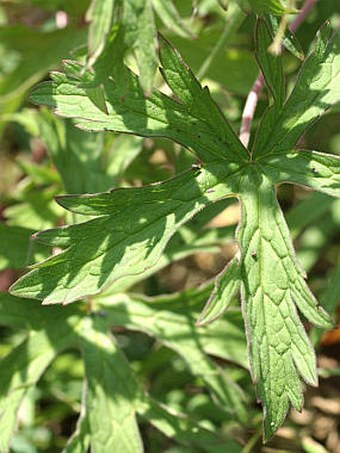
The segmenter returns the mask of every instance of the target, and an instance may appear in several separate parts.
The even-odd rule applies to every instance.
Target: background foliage
[[[218,1],[129,2],[139,8],[126,8],[122,16],[119,2],[83,1],[25,1],[2,1],[0,39],[1,168],[0,281],[3,292],[0,297],[1,348],[0,389],[0,451],[28,452],[43,451],[85,451],[90,444],[95,451],[140,451],[143,442],[146,451],[283,451],[335,451],[339,437],[337,432],[339,368],[336,331],[323,336],[316,328],[310,329],[311,338],[318,349],[320,388],[307,393],[305,411],[300,415],[293,411],[286,423],[266,447],[261,446],[261,409],[257,404],[248,369],[243,323],[236,297],[224,318],[207,327],[196,327],[195,323],[212,288],[211,278],[218,274],[235,253],[234,234],[240,211],[234,200],[220,202],[197,215],[174,236],[155,268],[141,276],[126,277],[97,297],[65,307],[43,307],[36,301],[25,301],[7,294],[6,289],[30,265],[48,257],[50,249],[31,240],[31,235],[39,230],[82,221],[82,215],[65,213],[52,198],[59,194],[94,193],[122,186],[138,186],[165,179],[198,162],[181,147],[163,139],[148,139],[112,134],[90,134],[74,128],[72,121],[60,119],[44,109],[34,109],[27,99],[28,89],[47,76],[50,69],[59,69],[62,58],[89,58],[88,63],[97,69],[98,80],[86,82],[87,92],[97,106],[103,107],[101,89],[108,59],[114,52],[117,62],[124,60],[143,75],[141,81],[144,92],[149,95],[154,84],[163,84],[157,70],[158,64],[156,30],[161,31],[179,50],[199,78],[209,85],[212,94],[235,129],[239,129],[243,104],[258,71],[254,56],[254,38],[255,18],[248,3],[230,3],[226,11]],[[297,248],[298,258],[307,271],[311,288],[331,313],[336,314],[340,291],[339,240],[339,200],[294,186],[282,185],[278,194]],[[336,106],[302,137],[302,147],[340,154],[339,113]],[[327,18],[337,28],[339,8],[337,0],[318,2],[297,34],[305,53],[318,29]],[[293,85],[300,62],[292,55],[284,53],[284,70],[289,89]],[[255,127],[266,106],[267,94],[263,92],[255,119]],[[281,8],[281,2],[272,1],[273,8]]]

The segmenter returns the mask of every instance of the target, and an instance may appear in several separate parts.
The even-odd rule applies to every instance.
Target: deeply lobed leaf
[[[330,318],[319,305],[307,286],[304,273],[296,261],[291,238],[275,194],[275,185],[285,182],[301,184],[334,196],[340,196],[339,158],[312,151],[292,151],[295,143],[305,128],[339,99],[339,35],[331,36],[330,26],[325,26],[317,38],[315,47],[302,67],[294,89],[285,102],[281,62],[266,52],[271,34],[262,22],[258,29],[257,56],[271,95],[271,104],[260,127],[252,156],[247,152],[238,140],[206,89],[202,88],[175,50],[161,38],[162,73],[176,99],[156,91],[146,99],[135,74],[124,68],[125,90],[110,76],[103,84],[105,108],[88,95],[77,75],[80,67],[77,63],[67,63],[66,74],[55,74],[53,81],[38,86],[32,93],[32,101],[55,108],[60,115],[75,118],[79,126],[88,130],[108,130],[154,137],[167,137],[191,149],[202,162],[200,166],[162,183],[141,188],[119,189],[104,194],[62,197],[57,200],[61,205],[76,213],[96,217],[87,222],[39,233],[38,240],[64,250],[34,268],[14,285],[12,292],[21,296],[41,298],[47,303],[66,303],[97,293],[120,278],[146,273],[157,263],[167,243],[179,227],[208,205],[229,196],[238,196],[242,205],[242,221],[237,234],[240,251],[225,272],[218,279],[209,304],[199,320],[205,324],[223,314],[233,294],[240,286],[254,381],[265,412],[264,429],[267,440],[282,423],[290,404],[299,410],[302,406],[301,378],[311,385],[317,384],[314,352],[297,313],[297,307],[311,323],[326,328],[331,326]],[[208,377],[208,384],[223,402],[228,397],[213,376],[209,363],[201,367]],[[152,326],[157,335],[165,335]]]

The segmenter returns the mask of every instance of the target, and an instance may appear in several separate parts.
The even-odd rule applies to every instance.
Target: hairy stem
[[[240,139],[244,146],[247,147],[249,143],[251,126],[252,122],[255,112],[258,101],[259,95],[262,89],[264,84],[264,80],[260,71],[258,76],[253,85],[248,95],[242,115],[242,118],[240,132]],[[292,32],[295,32],[303,22],[310,11],[318,0],[306,0],[304,5],[295,19],[290,25],[289,28]]]

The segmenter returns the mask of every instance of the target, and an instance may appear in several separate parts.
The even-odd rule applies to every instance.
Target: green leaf
[[[318,34],[313,49],[302,66],[295,86],[274,126],[265,130],[257,140],[253,155],[257,157],[274,152],[278,152],[293,148],[303,131],[319,118],[326,110],[340,101],[340,55],[339,51],[340,41],[340,32],[334,35],[330,25],[326,24]]]
[[[188,417],[172,409],[158,403],[150,397],[143,399],[143,404],[138,408],[138,412],[154,426],[166,436],[170,438],[174,439],[184,445],[191,446],[208,453],[215,451],[222,451],[226,449],[231,453],[241,453],[241,446],[231,440],[223,439],[208,429],[203,427],[196,421],[192,420]]]
[[[167,28],[171,30],[178,35],[187,38],[193,38],[194,36],[188,27],[186,27],[181,18],[172,0],[169,0],[165,2],[162,0],[152,0],[152,4],[155,11],[161,20]]]
[[[121,85],[115,83],[114,78],[106,79],[104,86],[108,115],[98,108],[88,97],[85,89],[79,87],[79,82],[74,79],[74,71],[71,78],[57,72],[53,76],[54,81],[40,84],[31,93],[30,98],[34,103],[46,105],[55,109],[57,113],[63,116],[76,119],[76,124],[83,129],[95,131],[109,130],[118,132],[133,133],[137,135],[169,138],[186,147],[193,149],[198,157],[203,161],[208,162],[219,157],[231,160],[241,160],[246,158],[247,153],[243,146],[238,142],[234,133],[229,131],[230,127],[225,120],[221,125],[221,113],[218,125],[212,129],[212,122],[207,120],[207,113],[191,113],[187,106],[175,101],[162,93],[155,91],[149,98],[145,98],[137,77],[131,72],[126,70],[125,90],[123,94]],[[202,95],[208,102],[210,96],[207,90],[202,90],[196,80],[189,73],[185,79],[190,84],[185,96],[191,93]],[[211,99],[205,110],[214,114],[213,118],[217,118],[217,108]],[[173,87],[177,87],[178,71],[183,71],[180,63],[173,72]]]
[[[142,452],[143,448],[136,420],[135,412],[139,396],[137,384],[125,358],[101,319],[88,317],[83,319],[82,324],[79,329],[81,343],[85,364],[87,385],[86,398],[86,409],[91,441],[91,450],[96,451],[121,451],[135,453]]]
[[[179,227],[207,205],[233,193],[235,175],[239,171],[236,165],[231,165],[228,174],[226,165],[223,169],[224,181],[217,184],[219,168],[213,165],[204,169],[192,169],[170,180],[141,188],[115,189],[111,192],[92,196],[66,196],[58,199],[60,204],[73,212],[84,215],[97,216],[97,218],[84,223],[45,231],[36,236],[38,241],[64,249],[62,253],[48,259],[17,281],[11,290],[12,294],[23,297],[36,297],[43,300],[45,304],[58,303],[68,303],[99,292],[105,287],[126,275],[134,275],[142,273],[156,264],[167,243]],[[128,206],[130,214],[128,222],[126,220],[126,210]]]
[[[340,198],[340,157],[315,151],[305,150],[298,150],[297,152],[275,153],[267,159],[266,163],[270,168],[271,177],[275,183],[289,182],[313,188],[313,189],[331,196]]]
[[[65,323],[65,317],[59,324],[54,317],[46,317],[45,322],[44,329],[38,330],[31,330],[28,337],[0,361],[1,372],[0,389],[0,451],[8,451],[10,442],[17,425],[17,415],[20,405],[28,391],[36,384],[45,370],[58,353],[63,349],[70,346],[74,341],[74,332],[72,327],[77,321],[78,317],[70,319]],[[17,310],[16,316],[23,322],[29,323],[30,315],[25,315],[21,310]],[[9,301],[6,295],[0,298],[1,309],[4,309]],[[6,322],[8,319],[8,310],[5,310]],[[7,308],[12,311],[12,320],[13,318],[13,311],[8,303]],[[3,323],[3,316],[1,316],[0,323]],[[14,305],[17,303],[13,301]]]
[[[260,14],[271,13],[275,15],[282,15],[286,13],[291,11],[287,11],[285,1],[279,0],[248,0],[249,3],[256,13]]]
[[[242,392],[228,375],[227,370],[218,366],[204,353],[204,349],[211,350],[209,345],[214,342],[214,339],[226,335],[222,341],[226,350],[223,357],[234,360],[239,363],[240,358],[237,358],[237,353],[233,354],[231,349],[235,347],[238,352],[244,347],[242,337],[238,336],[236,344],[229,338],[232,345],[230,351],[225,346],[228,342],[228,326],[222,325],[226,329],[223,335],[223,328],[218,329],[215,334],[214,326],[207,328],[195,329],[195,317],[190,310],[185,308],[189,301],[201,302],[207,296],[204,290],[202,300],[202,293],[179,294],[163,300],[155,299],[148,300],[142,296],[121,294],[100,299],[100,305],[106,314],[106,320],[109,324],[122,325],[142,331],[154,337],[172,349],[182,357],[193,374],[203,379],[218,405],[238,419],[244,422],[246,415]],[[235,330],[230,325],[231,336],[235,334]],[[176,303],[179,307],[176,313]],[[244,356],[244,351],[240,356]]]
[[[247,153],[244,147],[240,143],[236,135],[217,105],[212,99],[207,87],[202,87],[189,68],[182,59],[178,52],[160,35],[160,58],[162,65],[161,71],[165,80],[173,92],[177,97],[185,106],[189,114],[194,117],[198,117],[208,124],[217,137],[225,137],[224,142],[226,148],[231,148],[226,151],[232,157],[231,151],[238,154],[240,158],[247,158]]]
[[[208,324],[221,317],[227,310],[232,300],[240,286],[240,272],[238,260],[234,258],[216,279],[215,287],[207,303],[196,324],[200,326]]]
[[[253,156],[248,155],[206,90],[201,87],[174,49],[161,38],[161,58],[164,78],[173,92],[175,100],[156,91],[146,99],[136,76],[126,69],[121,76],[125,78],[125,92],[112,75],[103,82],[107,114],[88,97],[77,77],[81,64],[68,63],[65,74],[54,74],[52,83],[42,84],[33,91],[32,100],[53,107],[63,116],[75,118],[78,125],[89,130],[109,130],[153,137],[166,137],[193,150],[202,163],[169,180],[139,188],[125,188],[91,196],[58,197],[59,204],[72,212],[93,217],[90,221],[43,232],[37,236],[40,241],[62,249],[60,253],[37,265],[14,285],[12,292],[19,295],[43,299],[45,303],[66,303],[98,293],[120,279],[146,275],[160,263],[168,262],[162,255],[167,243],[180,227],[202,209],[226,197],[239,197],[242,207],[242,220],[236,235],[240,252],[220,280],[212,297],[213,305],[208,310],[208,319],[217,318],[227,306],[232,293],[240,286],[253,377],[264,408],[264,438],[269,439],[282,423],[291,403],[297,410],[302,408],[301,379],[312,385],[317,384],[314,352],[297,313],[297,308],[307,320],[325,329],[332,325],[329,315],[322,309],[308,288],[303,271],[296,261],[292,241],[275,193],[275,186],[283,182],[303,184],[330,195],[339,196],[339,158],[320,153],[304,151],[293,152],[294,144],[305,128],[339,99],[339,36],[332,37],[328,25],[320,33],[313,51],[302,67],[297,82],[288,100],[284,103],[281,63],[268,55],[266,48],[271,35],[264,24],[259,24],[258,57],[273,98],[273,106],[261,128]],[[174,298],[169,309],[163,300],[157,313],[137,296],[108,296],[107,317],[105,323],[121,323],[130,328],[149,333],[182,356],[193,374],[201,378],[219,404],[235,414],[241,420],[246,420],[242,394],[224,370],[207,357],[209,336],[192,327],[196,313],[190,310],[185,323],[183,302],[179,314],[174,307]],[[101,325],[88,330],[104,341],[104,332]],[[95,71],[84,74],[90,81]]]
[[[293,55],[302,61],[304,58],[304,54],[301,48],[301,46],[295,35],[290,31],[289,27],[286,27],[284,35],[281,40],[282,45]],[[276,16],[271,14],[265,15],[265,19],[270,28],[272,36],[276,36],[279,31],[280,19]]]
[[[264,436],[267,441],[282,423],[291,404],[298,410],[302,409],[303,399],[299,375],[310,385],[317,385],[316,365],[313,349],[296,311],[295,303],[307,319],[317,325],[326,328],[331,326],[329,317],[317,303],[306,285],[303,274],[294,258],[294,253],[288,230],[269,180],[255,171],[244,180],[242,197],[243,213],[243,220],[238,236],[242,253],[241,270],[242,285],[241,290],[243,308],[245,315],[251,359],[253,379],[257,386],[258,396],[265,409]]]
[[[26,90],[36,83],[60,60],[68,56],[71,49],[79,45],[83,42],[85,35],[83,31],[78,31],[70,27],[60,30],[48,32],[43,32],[39,30],[17,25],[1,27],[0,34],[0,40],[7,53],[13,51],[18,55],[16,63],[9,71],[4,73],[0,78],[0,98],[8,100],[15,96],[24,94]],[[40,57],[44,54],[44,58]]]
[[[264,21],[260,20],[257,22],[256,35],[256,57],[261,70],[270,93],[274,100],[277,107],[281,108],[284,102],[285,96],[285,87],[284,82],[282,60],[272,55],[268,50],[273,38],[270,33]]]
[[[22,269],[28,266],[30,260],[29,253],[31,236],[34,231],[26,228],[11,226],[1,223],[0,226],[0,271],[7,268],[18,269]]]
[[[88,63],[91,67],[95,62],[103,51],[109,34],[113,25],[114,11],[116,0],[92,0],[89,8],[86,14],[86,20],[90,23],[88,35],[88,49],[89,59]]]
[[[123,19],[124,23],[124,41],[127,47],[133,47],[140,73],[140,83],[148,97],[151,94],[155,75],[158,63],[157,52],[157,34],[151,2],[151,0],[129,0],[124,2],[124,15]]]

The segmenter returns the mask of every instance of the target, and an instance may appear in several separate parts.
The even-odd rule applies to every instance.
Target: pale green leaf
[[[265,439],[269,439],[282,423],[291,404],[298,410],[302,409],[303,399],[299,375],[310,385],[317,385],[317,379],[314,352],[309,340],[296,311],[295,304],[310,321],[323,327],[331,327],[330,318],[317,303],[306,285],[303,274],[294,258],[294,253],[288,230],[269,180],[255,171],[242,182],[244,191],[242,197],[243,212],[242,223],[238,236],[241,248],[242,259],[241,264],[241,289],[243,309],[246,321],[252,367],[253,380],[256,384],[259,398],[264,406],[265,413],[264,428]]]
[[[53,74],[54,81],[40,84],[31,93],[30,98],[34,103],[46,105],[55,109],[59,115],[75,119],[78,126],[84,129],[95,131],[109,130],[118,132],[133,133],[137,135],[169,138],[186,147],[193,149],[197,156],[206,163],[219,158],[233,160],[246,159],[247,153],[225,121],[221,124],[223,117],[219,114],[220,118],[217,127],[212,128],[212,122],[207,120],[207,116],[211,110],[212,101],[207,91],[201,88],[196,80],[192,78],[190,74],[185,78],[189,84],[187,94],[196,94],[197,89],[210,105],[204,113],[195,112],[191,113],[186,104],[179,103],[159,92],[155,91],[149,98],[145,98],[137,77],[131,72],[126,69],[125,92],[122,92],[122,84],[116,84],[114,78],[107,79],[103,85],[105,91],[107,114],[97,107],[87,95],[85,89],[79,86],[79,82],[74,77],[76,67],[82,67],[74,63],[72,69],[72,78],[58,72]],[[171,81],[172,87],[177,83],[177,73],[183,68],[179,66],[174,69]],[[214,103],[214,118],[217,118],[217,107]],[[70,72],[70,61],[66,69]]]
[[[85,364],[87,385],[86,398],[86,409],[91,442],[91,449],[96,452],[109,451],[136,453],[143,452],[143,448],[137,424],[135,413],[139,396],[138,386],[127,361],[111,336],[103,321],[99,318],[88,318],[83,319],[82,323],[79,327],[79,333]]]

